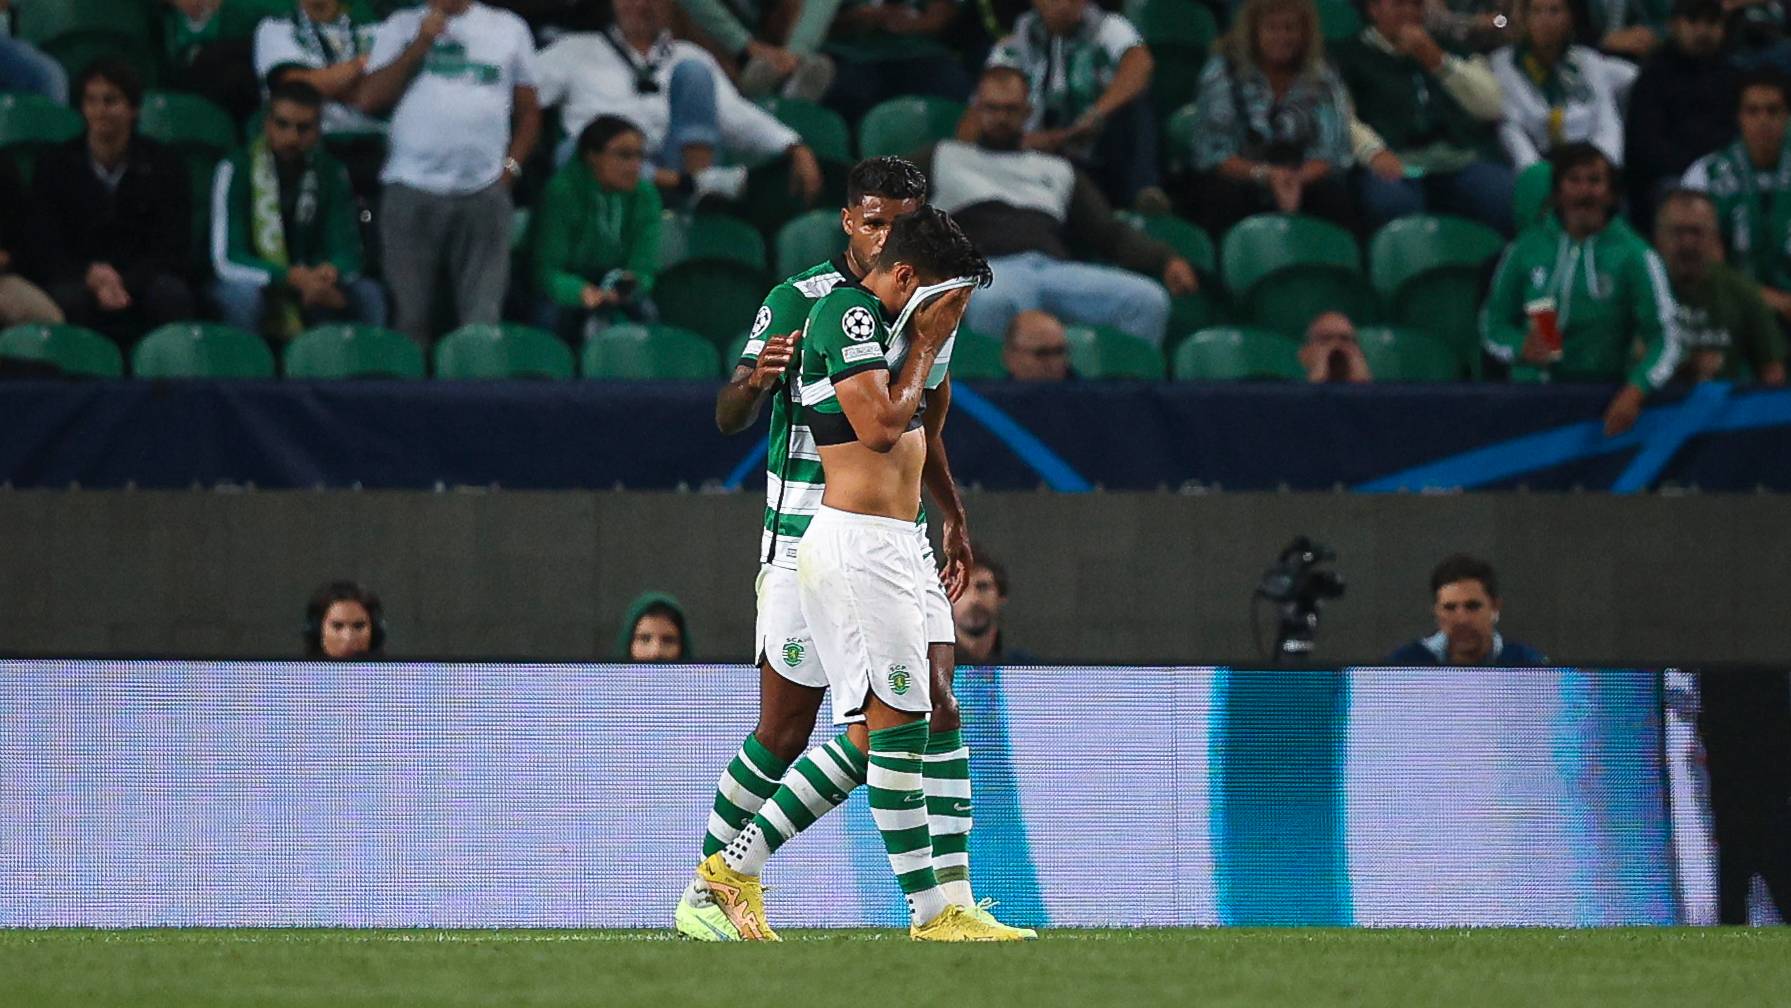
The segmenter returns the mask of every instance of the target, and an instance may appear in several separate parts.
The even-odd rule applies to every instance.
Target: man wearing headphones
[[[1548,660],[1539,650],[1502,636],[1497,630],[1501,604],[1496,574],[1489,563],[1461,553],[1444,558],[1430,576],[1437,632],[1401,647],[1385,660],[1389,666],[1426,666],[1449,665],[1496,667],[1546,665]]]
[[[351,581],[334,581],[324,585],[314,592],[306,607],[305,645],[307,658],[341,660],[377,657],[382,654],[386,631],[382,605],[377,594]]]

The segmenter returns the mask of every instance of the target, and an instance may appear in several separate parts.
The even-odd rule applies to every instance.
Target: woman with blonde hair
[[[1190,192],[1193,215],[1215,235],[1249,214],[1272,211],[1312,214],[1354,229],[1357,212],[1345,177],[1352,160],[1349,132],[1353,112],[1343,83],[1324,60],[1321,33],[1313,0],[1246,0],[1204,69],[1200,80],[1193,159],[1196,175]]]

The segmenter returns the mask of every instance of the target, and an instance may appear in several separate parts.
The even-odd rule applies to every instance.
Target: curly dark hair
[[[898,200],[910,199],[925,200],[929,194],[929,183],[923,171],[911,161],[898,156],[879,156],[862,160],[851,169],[847,179],[847,207],[855,205],[866,195]]]
[[[893,223],[878,260],[878,266],[887,269],[902,261],[912,266],[924,281],[934,282],[957,277],[972,277],[978,281],[978,286],[988,286],[992,281],[992,271],[986,259],[948,213],[929,204],[908,215],[899,218]]]

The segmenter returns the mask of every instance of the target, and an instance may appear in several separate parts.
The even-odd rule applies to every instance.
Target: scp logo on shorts
[[[785,664],[793,669],[801,664],[805,656],[806,650],[804,645],[798,638],[788,638],[782,648],[782,657]]]
[[[889,669],[888,680],[891,691],[898,696],[903,696],[908,692],[911,686],[911,678],[905,664],[892,664]]]

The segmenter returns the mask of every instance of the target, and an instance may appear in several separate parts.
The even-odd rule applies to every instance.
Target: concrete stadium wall
[[[1248,601],[1261,573],[1292,534],[1305,533],[1336,547],[1349,594],[1328,607],[1317,658],[1328,662],[1372,661],[1429,627],[1427,572],[1444,553],[1463,549],[1492,559],[1504,579],[1504,631],[1571,662],[1718,660],[1791,662],[1791,638],[1781,630],[1791,606],[1791,503],[1774,496],[1343,495],[970,494],[972,533],[1010,570],[1009,639],[1047,660],[1124,663],[1242,662],[1255,656]],[[750,646],[759,501],[754,494],[0,491],[0,652],[102,655],[278,656],[297,653],[304,598],[317,583],[340,575],[364,580],[385,597],[395,656],[553,658],[611,658],[621,611],[647,587],[671,591],[687,604],[700,657],[745,659]]]

